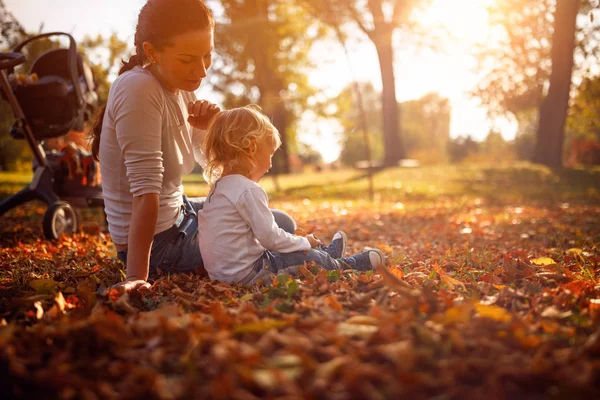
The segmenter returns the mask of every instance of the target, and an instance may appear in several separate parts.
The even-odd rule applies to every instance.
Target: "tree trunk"
[[[581,0],[558,0],[554,17],[554,28],[551,53],[552,65],[548,95],[542,103],[540,110],[540,116],[533,161],[542,164],[552,167],[561,167],[564,138],[564,129],[568,110],[574,58],[576,22]]]
[[[272,171],[274,175],[290,172],[289,153],[289,142],[287,134],[288,122],[286,109],[280,94],[284,88],[284,84],[278,77],[275,70],[277,67],[270,56],[270,52],[277,51],[272,48],[266,49],[258,44],[265,41],[261,40],[253,43],[251,50],[248,49],[249,56],[254,60],[255,70],[254,74],[255,78],[255,82],[260,94],[259,104],[262,108],[263,112],[270,118],[272,123],[281,135],[281,146],[274,156]],[[255,0],[252,8],[255,13],[254,17],[259,23],[256,28],[261,25],[260,35],[275,35],[273,23],[269,20],[269,1],[263,0]]]
[[[405,157],[405,153],[404,148],[400,134],[399,113],[395,91],[395,84],[393,63],[392,30],[391,31],[373,38],[376,48],[379,60],[382,82],[382,108],[383,118],[384,154],[384,166],[396,166],[401,159]]]
[[[289,141],[286,132],[288,126],[287,122],[285,105],[282,103],[282,99],[278,97],[278,101],[274,108],[274,112],[271,116],[273,124],[280,134],[281,140],[281,146],[274,157],[275,159],[273,163],[273,172],[276,174],[290,174],[289,149]]]

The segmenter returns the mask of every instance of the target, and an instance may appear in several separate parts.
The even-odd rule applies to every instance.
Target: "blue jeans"
[[[254,264],[251,272],[239,282],[244,285],[257,283],[261,281],[268,284],[273,277],[280,273],[285,273],[291,275],[298,275],[300,267],[307,263],[313,262],[324,269],[329,270],[348,269],[343,259],[335,259],[322,249],[313,249],[306,251],[300,251],[288,253],[282,253],[266,250],[263,254]]]
[[[202,197],[188,199],[184,194],[182,207],[174,225],[166,230],[155,235],[153,240],[150,257],[150,272],[156,269],[172,272],[194,272],[208,277],[202,261],[197,235],[198,231],[198,225],[197,212],[202,209],[206,198]],[[295,222],[289,215],[282,211],[272,209],[275,220],[279,227],[290,233],[294,233],[296,228]],[[118,252],[118,257],[125,265],[127,258],[127,249]]]

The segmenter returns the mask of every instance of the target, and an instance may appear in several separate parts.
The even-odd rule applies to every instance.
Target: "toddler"
[[[270,168],[273,154],[281,144],[279,133],[266,116],[254,105],[221,112],[215,116],[204,140],[204,149],[207,162],[203,175],[212,188],[202,210],[198,212],[199,244],[205,267],[211,279],[229,283],[253,284],[263,279],[268,282],[272,276],[283,272],[294,275],[305,262],[313,262],[327,270],[344,269],[371,270],[385,263],[382,251],[374,249],[345,258],[346,236],[343,232],[336,232],[329,246],[324,246],[314,235],[298,236],[287,233],[278,227],[269,208],[267,194],[258,183]]]

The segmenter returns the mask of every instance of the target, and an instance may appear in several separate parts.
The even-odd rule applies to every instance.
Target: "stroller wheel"
[[[57,202],[50,206],[45,213],[43,221],[43,229],[45,237],[50,240],[55,240],[63,233],[71,234],[77,232],[78,226],[78,219],[75,210],[67,202]]]

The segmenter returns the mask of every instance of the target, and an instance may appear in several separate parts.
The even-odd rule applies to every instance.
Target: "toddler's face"
[[[275,142],[272,138],[268,138],[270,139],[265,140],[258,145],[257,150],[254,156],[254,160],[256,164],[256,166],[250,174],[250,179],[257,182],[265,175],[272,166],[272,157],[276,150],[276,146]]]

